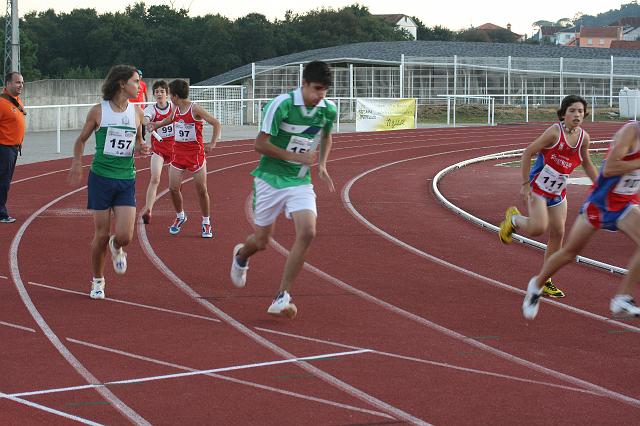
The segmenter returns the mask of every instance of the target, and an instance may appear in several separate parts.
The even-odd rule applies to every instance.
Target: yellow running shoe
[[[560,298],[565,297],[565,295],[562,290],[558,289],[552,282],[552,278],[549,278],[545,283],[543,289],[543,295],[550,297],[556,298]]]
[[[519,211],[516,207],[512,206],[506,209],[505,220],[501,222],[500,227],[499,233],[498,233],[500,241],[504,244],[510,244],[512,241],[512,235],[515,231],[515,227],[512,222],[512,217],[515,215],[520,215]]]

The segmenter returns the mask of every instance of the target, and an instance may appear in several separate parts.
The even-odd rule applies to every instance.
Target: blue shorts
[[[565,197],[559,195],[554,197],[550,197],[540,194],[536,193],[532,191],[532,195],[536,196],[542,199],[546,202],[546,206],[549,207],[553,207],[562,203],[566,199],[566,195]]]
[[[135,179],[115,179],[101,176],[90,171],[88,179],[88,199],[87,208],[93,210],[107,210],[115,206],[131,206],[135,207],[136,203],[135,196]]]
[[[622,209],[615,211],[610,211],[603,208],[588,199],[583,205],[580,211],[581,214],[585,214],[588,221],[594,228],[612,231],[618,231],[617,222],[632,208],[637,205],[630,203]]]

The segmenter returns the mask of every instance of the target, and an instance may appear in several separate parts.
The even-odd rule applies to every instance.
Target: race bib
[[[621,176],[620,180],[615,187],[613,191],[614,193],[628,196],[636,194],[640,188],[640,173],[639,169]]]
[[[174,138],[176,142],[192,142],[196,141],[196,132],[195,123],[185,123],[180,121],[175,123],[175,134]]]
[[[558,172],[548,165],[545,165],[541,172],[539,174],[535,181],[538,187],[545,192],[556,195],[560,195],[567,185],[569,175]]]
[[[164,138],[173,137],[174,135],[174,127],[173,123],[170,124],[165,126],[159,127],[161,128],[156,129],[156,131],[164,140]]]
[[[288,144],[286,148],[287,151],[295,153],[304,153],[313,150],[314,145],[314,140],[298,136],[291,136]],[[297,164],[301,164],[301,163],[290,161],[292,163]]]
[[[127,129],[112,127],[108,127],[105,141],[103,151],[105,155],[120,157],[129,157],[133,155],[135,145],[136,129]]]

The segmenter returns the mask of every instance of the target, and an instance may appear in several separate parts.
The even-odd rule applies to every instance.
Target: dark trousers
[[[5,218],[9,216],[6,207],[7,198],[17,159],[18,153],[18,146],[9,146],[0,144],[0,219]]]

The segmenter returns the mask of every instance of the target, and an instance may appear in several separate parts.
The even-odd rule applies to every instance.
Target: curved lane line
[[[101,426],[101,424],[67,413],[39,404],[20,398],[16,397],[0,392],[0,399],[4,398],[12,401],[18,403],[50,413],[59,416],[85,424],[93,426]]]
[[[77,189],[61,196],[46,204],[35,212],[23,223],[13,239],[10,249],[10,263],[11,275],[20,296],[24,304],[45,335],[52,344],[65,359],[88,383],[96,384],[101,383],[67,348],[53,331],[38,310],[29,295],[21,278],[20,271],[18,264],[18,255],[20,242],[28,227],[38,215],[61,200],[86,188],[86,186]],[[146,420],[123,402],[114,394],[108,389],[103,387],[95,389],[129,420],[135,424],[150,425]]]

